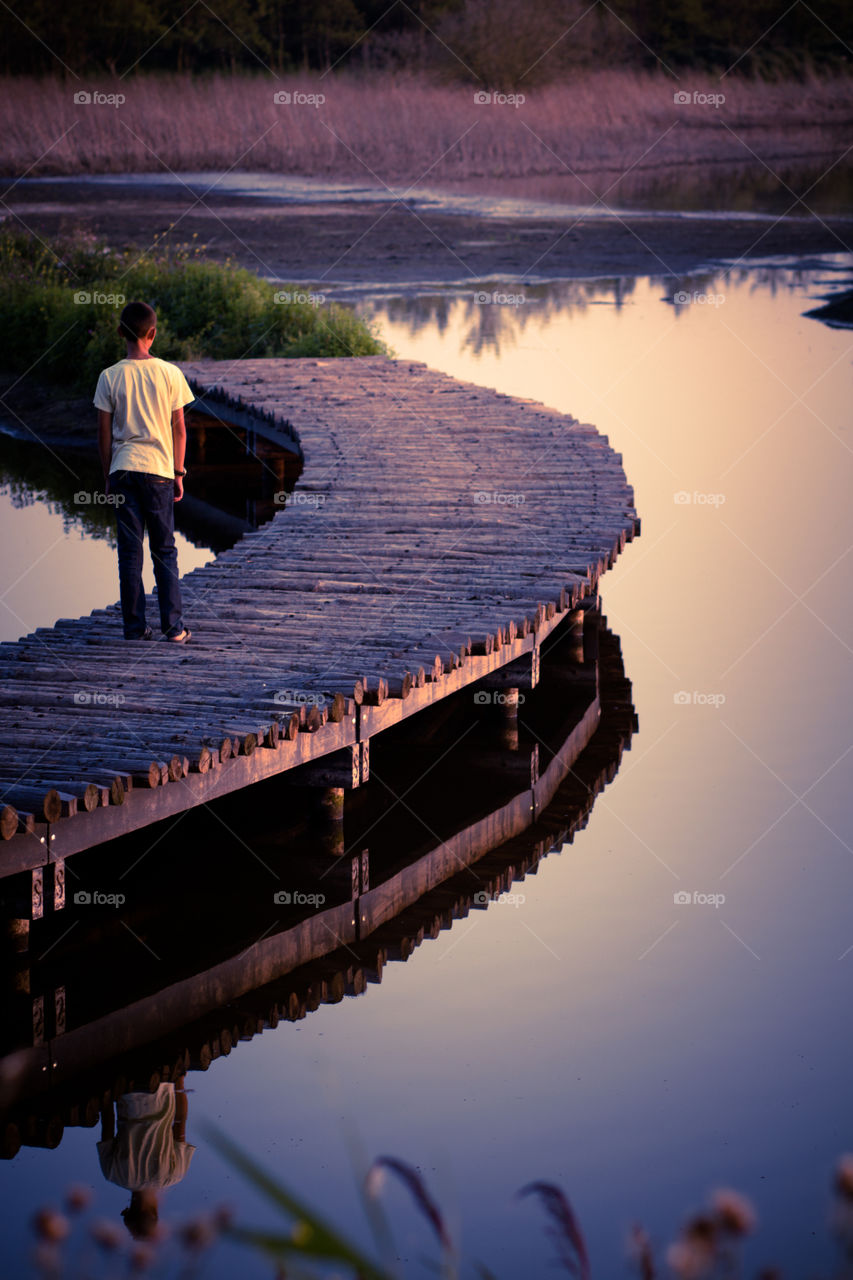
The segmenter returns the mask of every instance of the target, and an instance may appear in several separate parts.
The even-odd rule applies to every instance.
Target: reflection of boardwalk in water
[[[338,790],[367,781],[371,738],[476,681],[508,668],[507,687],[535,681],[541,646],[566,614],[586,596],[640,527],[620,460],[596,429],[537,405],[466,384],[407,362],[373,358],[336,361],[275,360],[186,366],[198,383],[230,394],[221,415],[272,412],[293,421],[306,462],[290,508],[183,581],[187,616],[196,634],[190,647],[124,644],[116,608],[68,621],[0,649],[0,673],[8,684],[0,716],[1,875],[21,877],[9,896],[22,902],[21,935],[30,912],[64,905],[64,858],[284,772]]]
[[[267,880],[260,905],[253,896],[244,905],[233,888],[216,918],[172,886],[169,901],[153,900],[164,938],[172,927],[180,933],[183,966],[203,956],[209,968],[185,972],[176,964],[164,988],[162,963],[149,967],[160,986],[131,985],[129,977],[118,986],[116,1005],[96,999],[110,972],[128,971],[122,938],[98,927],[84,939],[62,938],[41,963],[21,961],[14,976],[16,1045],[7,1042],[0,1070],[6,1101],[5,1154],[12,1157],[20,1144],[57,1146],[65,1125],[95,1125],[106,1102],[130,1091],[151,1091],[189,1068],[204,1069],[239,1042],[380,982],[385,962],[407,959],[415,948],[535,871],[541,858],[571,839],[585,824],[598,793],[613,778],[635,728],[630,684],[624,677],[618,640],[598,624],[600,615],[590,610],[584,628],[567,623],[546,647],[540,689],[530,692],[516,722],[465,695],[448,723],[449,704],[428,716],[420,746],[433,752],[431,764],[418,755],[406,765],[433,780],[435,788],[406,796],[412,810],[435,815],[435,795],[454,787],[438,843],[413,819],[401,854],[402,826],[392,820],[384,836],[370,807],[348,819],[355,856],[341,859],[347,886],[317,870],[326,836],[300,861],[300,838],[278,843],[278,861],[307,893],[324,892],[328,903],[305,910],[294,924],[285,910],[273,935],[261,936],[269,927],[271,891]],[[475,714],[496,749],[484,753],[479,742],[466,756],[447,751],[446,743]],[[409,744],[391,742],[376,771],[397,786],[393,756],[404,762]],[[143,907],[130,923],[159,951],[162,941],[146,930]],[[273,858],[278,833],[252,841],[265,857]],[[336,826],[325,866],[336,866]],[[247,932],[257,940],[241,949],[238,940]],[[314,861],[314,881],[300,879]]]

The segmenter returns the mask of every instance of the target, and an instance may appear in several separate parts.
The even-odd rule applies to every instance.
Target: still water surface
[[[526,883],[524,906],[476,912],[385,972],[381,987],[256,1038],[203,1074],[190,1073],[189,1138],[198,1148],[187,1176],[164,1196],[164,1219],[228,1200],[254,1223],[273,1219],[198,1135],[200,1118],[212,1118],[314,1203],[368,1240],[357,1204],[350,1147],[353,1130],[370,1157],[387,1152],[419,1165],[461,1234],[462,1248],[506,1278],[550,1274],[539,1209],[511,1195],[531,1178],[556,1180],[568,1191],[587,1234],[596,1277],[624,1276],[624,1239],[631,1221],[641,1220],[661,1243],[714,1186],[734,1185],[753,1199],[763,1228],[753,1261],[780,1263],[789,1276],[829,1269],[826,1194],[835,1157],[852,1149],[850,988],[853,975],[853,805],[850,786],[853,631],[853,540],[847,520],[853,473],[850,415],[853,336],[803,317],[834,272],[830,262],[812,272],[756,271],[680,282],[691,300],[674,308],[671,288],[653,280],[552,288],[508,305],[449,294],[363,302],[396,353],[510,394],[531,397],[596,424],[622,453],[644,529],[602,584],[605,614],[621,642],[641,730],[612,787],[598,800],[588,829]],[[75,1181],[95,1186],[100,1212],[117,1222],[128,1195],[100,1179],[93,1131],[70,1128],[54,1153],[24,1148],[0,1173],[13,1268],[23,1268],[28,1213]],[[76,613],[115,597],[108,549],[90,541],[72,548],[81,586]],[[4,516],[42,556],[38,584],[67,572],[45,530],[55,517],[42,506]],[[407,1259],[430,1252],[428,1236],[400,1192],[387,1193]],[[674,894],[725,895],[722,904],[675,905]],[[225,1249],[206,1274],[231,1274],[236,1261]],[[28,618],[25,581],[14,586],[15,611]],[[243,1258],[244,1277],[266,1273]]]

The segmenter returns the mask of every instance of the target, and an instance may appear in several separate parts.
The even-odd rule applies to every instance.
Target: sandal
[[[192,633],[189,629],[184,628],[181,632],[173,636],[167,636],[166,638],[169,642],[179,644],[186,644],[191,639]]]
[[[125,636],[125,640],[136,641],[140,640],[145,641],[149,641],[153,639],[153,631],[151,627],[147,626],[141,635],[129,637]]]

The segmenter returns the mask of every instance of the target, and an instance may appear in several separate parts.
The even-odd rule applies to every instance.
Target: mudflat
[[[385,202],[288,203],[230,193],[202,195],[181,187],[105,186],[67,182],[19,183],[5,196],[5,225],[49,236],[83,229],[117,247],[129,245],[144,249],[166,233],[172,242],[202,244],[204,256],[220,261],[227,258],[273,280],[333,287],[381,285],[408,288],[421,284],[470,283],[485,279],[528,280],[628,275],[680,276],[710,264],[779,256],[796,257],[852,250],[853,219],[810,215],[801,205],[783,218],[654,214],[560,212],[531,219],[439,211],[389,199]]]

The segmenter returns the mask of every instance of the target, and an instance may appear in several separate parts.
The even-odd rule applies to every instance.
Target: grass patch
[[[5,232],[0,235],[0,334],[4,365],[19,374],[28,372],[85,392],[93,389],[100,371],[124,356],[116,330],[119,314],[126,300],[144,299],[158,311],[158,331],[154,354],[169,360],[258,358],[263,357],[342,357],[381,354],[386,350],[370,326],[345,307],[305,300],[308,290],[271,285],[243,268],[203,260],[203,246],[162,246],[141,254],[135,249],[116,250],[82,236],[50,244],[22,233]],[[298,301],[275,302],[281,292],[296,296]]]

